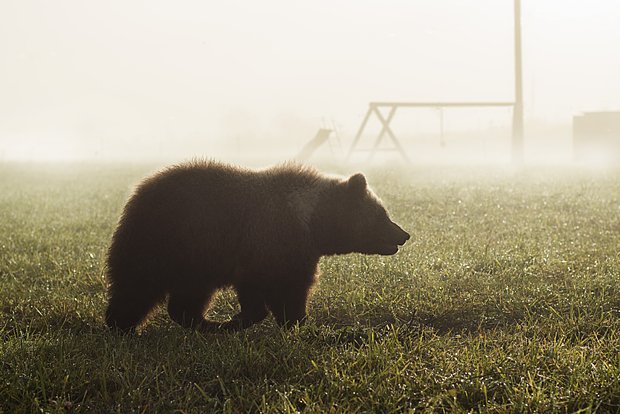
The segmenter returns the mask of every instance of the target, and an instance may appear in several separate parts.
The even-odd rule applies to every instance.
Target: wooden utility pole
[[[512,151],[512,162],[516,165],[522,165],[524,156],[524,124],[523,101],[522,78],[522,54],[521,31],[521,0],[514,0],[514,50],[515,56],[514,60],[515,66],[515,99],[513,111]]]

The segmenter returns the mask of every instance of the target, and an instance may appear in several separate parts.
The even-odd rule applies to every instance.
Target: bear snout
[[[398,252],[398,247],[404,245],[406,241],[410,239],[410,235],[395,223],[390,221],[390,224],[383,230],[383,236],[376,240],[374,247],[363,251],[367,253],[374,253],[384,255],[392,255]]]
[[[411,237],[409,233],[408,233],[399,226],[396,223],[392,222],[392,236],[395,243],[395,244],[400,245],[404,245],[406,241],[408,241]]]

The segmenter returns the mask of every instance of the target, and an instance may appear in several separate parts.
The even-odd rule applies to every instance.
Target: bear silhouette
[[[133,330],[143,322],[154,307],[167,299],[167,309],[172,320],[185,327],[207,332],[243,329],[263,320],[271,312],[280,326],[290,326],[304,321],[309,293],[315,281],[320,256],[353,253],[393,255],[411,236],[391,220],[382,204],[368,187],[364,175],[357,174],[345,179],[326,176],[311,168],[291,163],[256,171],[212,161],[193,161],[165,169],[144,180],[127,202],[109,246],[106,271],[109,284],[109,299],[106,315],[106,325],[126,332]],[[241,311],[227,322],[221,323],[206,320],[204,315],[215,292],[230,285],[236,291]]]

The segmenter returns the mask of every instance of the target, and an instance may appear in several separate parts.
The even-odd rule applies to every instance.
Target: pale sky
[[[346,131],[355,132],[370,100],[430,101],[428,100],[513,100],[513,0],[342,0],[182,1],[0,0],[0,155],[18,141],[24,147],[36,145],[70,151],[76,140],[112,142],[150,137],[172,137],[189,145],[208,137],[280,137],[299,130],[318,127],[322,118],[334,119]],[[524,89],[526,118],[569,123],[573,114],[585,110],[620,110],[620,0],[523,0]]]

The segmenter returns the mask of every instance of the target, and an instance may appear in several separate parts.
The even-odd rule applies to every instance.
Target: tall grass
[[[321,282],[315,290],[306,327],[282,332],[271,319],[242,333],[202,335],[175,326],[163,311],[158,311],[138,336],[120,336],[106,330],[102,318],[105,302],[105,282],[102,271],[106,248],[119,212],[133,184],[149,170],[145,166],[3,165],[0,174],[0,412],[174,412],[393,412],[422,411],[453,412],[584,412],[620,410],[620,174],[531,169],[518,173],[496,169],[410,169],[369,171],[369,180],[396,219],[414,238],[394,257],[350,255],[323,259]],[[209,317],[223,320],[238,308],[233,293],[227,290],[218,297]]]

